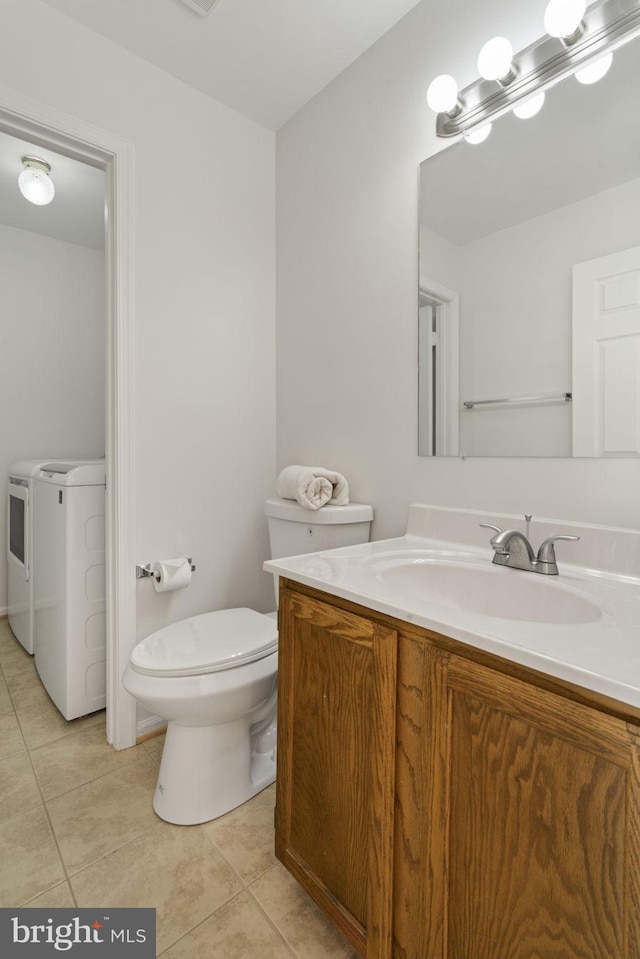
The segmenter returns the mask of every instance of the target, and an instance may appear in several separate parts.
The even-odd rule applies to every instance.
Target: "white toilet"
[[[277,613],[261,614],[243,607],[206,613],[174,623],[153,633],[134,647],[123,677],[123,686],[145,708],[169,721],[153,806],[160,818],[175,824],[195,824],[215,819],[246,801],[273,782],[276,774]],[[367,542],[373,513],[370,506],[358,504],[308,511],[292,501],[273,498],[266,503],[272,559]]]

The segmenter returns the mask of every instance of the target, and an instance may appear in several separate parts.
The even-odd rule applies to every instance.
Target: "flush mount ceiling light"
[[[55,187],[49,176],[51,169],[50,165],[44,160],[30,156],[23,156],[22,161],[24,168],[19,175],[18,180],[19,188],[22,194],[28,201],[37,205],[46,205],[53,200],[55,193]]]
[[[542,106],[544,90],[574,74],[581,83],[595,82],[606,73],[614,51],[640,35],[640,0],[597,0],[586,8],[586,0],[549,0],[544,19],[547,34],[514,56],[508,39],[496,37],[484,45],[478,59],[478,68],[481,78],[459,92],[454,78],[446,75],[437,78],[429,87],[428,104],[437,113],[436,132],[439,137],[451,137],[485,130],[490,121],[511,111],[523,119],[535,115]],[[450,90],[446,97],[435,96],[432,89],[442,90],[445,79],[444,89]]]

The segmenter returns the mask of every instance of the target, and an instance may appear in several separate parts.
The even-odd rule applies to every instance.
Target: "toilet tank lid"
[[[180,676],[192,675],[230,668],[262,658],[277,650],[277,623],[270,617],[248,608],[236,608],[205,613],[179,621],[154,632],[139,643],[131,653],[130,662],[133,669],[138,672],[151,675]]]
[[[317,510],[310,510],[302,507],[294,500],[284,499],[275,497],[267,500],[265,504],[265,514],[269,517],[304,523],[312,525],[316,524],[323,525],[348,524],[373,521],[373,510],[371,506],[364,504],[350,503],[344,506],[334,506],[326,505]]]

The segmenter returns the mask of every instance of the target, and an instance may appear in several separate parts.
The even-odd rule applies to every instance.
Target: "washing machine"
[[[8,619],[12,632],[28,653],[33,654],[33,534],[32,499],[33,477],[47,460],[42,459],[15,462],[9,467],[7,509],[7,589]]]
[[[105,708],[106,698],[105,460],[42,464],[33,476],[34,586],[34,644],[36,669],[49,695],[63,716],[68,720]]]

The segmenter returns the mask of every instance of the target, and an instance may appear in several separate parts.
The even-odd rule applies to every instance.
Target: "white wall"
[[[190,588],[157,596],[149,580],[138,583],[138,636],[168,622],[209,609],[244,604],[261,609],[273,608],[272,580],[260,567],[269,550],[262,501],[273,492],[275,476],[274,297],[274,135],[35,0],[4,0],[0,6],[0,83],[133,143],[134,264],[136,553],[138,562],[189,554],[198,567]]]
[[[0,224],[0,287],[2,299],[2,347],[0,357],[0,476],[6,477],[10,464],[16,460],[47,458],[91,458],[104,454],[104,374],[105,362],[104,253]],[[7,606],[7,542],[6,509],[0,513],[0,612]]]
[[[402,532],[410,501],[539,515],[634,527],[640,522],[640,461],[546,459],[434,459],[417,457],[417,404],[418,164],[445,145],[435,138],[435,119],[424,102],[428,83],[439,73],[452,72],[463,86],[476,79],[476,57],[482,44],[497,33],[508,36],[518,51],[540,36],[546,0],[461,0],[447,5],[425,0],[291,120],[277,136],[278,256],[278,464],[317,461],[346,473],[355,499],[373,504],[376,517],[373,534],[377,539]]]

